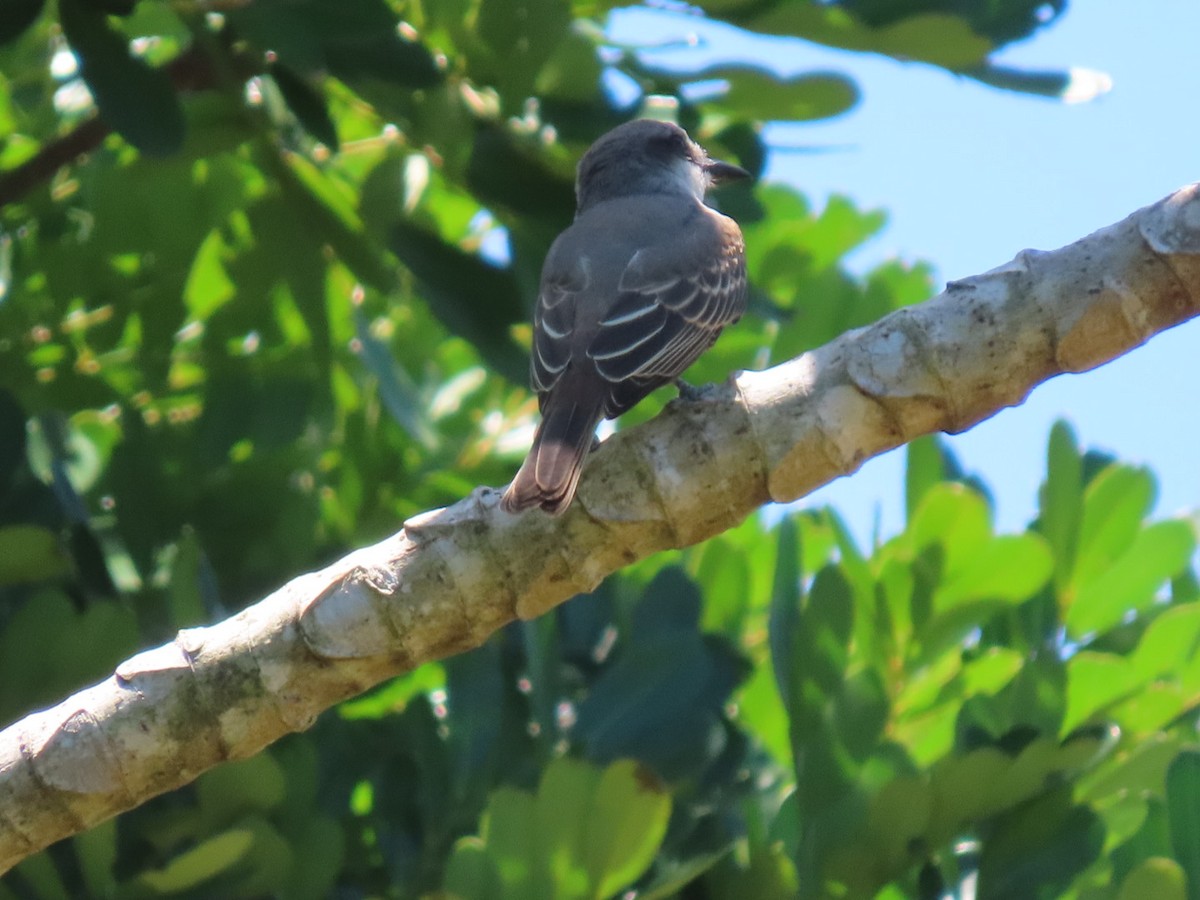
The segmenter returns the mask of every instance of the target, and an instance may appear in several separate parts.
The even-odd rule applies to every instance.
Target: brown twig
[[[94,116],[66,134],[43,146],[38,153],[15,168],[0,176],[0,208],[20,199],[37,186],[51,178],[61,167],[70,163],[80,156],[94,150],[111,132],[111,128],[98,116]]]

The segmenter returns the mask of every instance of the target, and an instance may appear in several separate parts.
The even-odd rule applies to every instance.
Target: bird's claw
[[[701,386],[693,385],[681,378],[676,378],[673,383],[677,389],[681,399],[688,402],[696,402],[701,400],[706,396],[712,385],[703,385]]]

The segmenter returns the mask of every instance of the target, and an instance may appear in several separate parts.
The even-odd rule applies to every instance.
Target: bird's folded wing
[[[741,236],[733,222],[715,217],[688,231],[687,241],[655,244],[634,254],[619,283],[619,297],[606,314],[587,352],[606,381],[617,382],[633,379],[661,384],[681,374],[697,357],[713,343],[723,327],[736,321],[744,311],[746,288],[745,266]]]

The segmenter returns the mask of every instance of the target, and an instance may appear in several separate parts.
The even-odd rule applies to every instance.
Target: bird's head
[[[689,195],[701,200],[709,187],[727,181],[750,177],[749,173],[735,165],[713,159],[677,125],[657,120],[636,120],[621,125],[602,136],[587,150],[578,167],[576,183],[577,209],[580,213],[595,203],[635,194],[656,194]]]

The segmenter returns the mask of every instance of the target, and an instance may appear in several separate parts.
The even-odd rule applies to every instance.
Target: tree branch
[[[96,115],[69,132],[47,143],[32,157],[10,170],[0,175],[0,209],[7,205],[20,199],[39,185],[50,180],[59,169],[99,146],[111,131],[110,127]]]
[[[1200,312],[1200,186],[1194,185],[1068,247],[1049,253],[1025,251],[1005,267],[949,285],[944,293],[765,372],[743,373],[696,401],[677,401],[653,421],[613,436],[589,461],[576,503],[561,520],[534,512],[515,517],[499,512],[497,491],[482,487],[456,505],[411,519],[399,533],[317,572],[299,577],[259,603],[217,625],[180,632],[174,642],[132,657],[106,680],[0,731],[0,871],[51,843],[187,782],[224,760],[249,756],[288,732],[307,728],[322,710],[408,668],[476,646],[508,621],[540,615],[630,562],[663,550],[687,546],[732,527],[767,501],[789,502],[860,466],[863,461],[927,432],[963,430],[1024,398],[1035,385],[1057,374],[1092,369]]]

